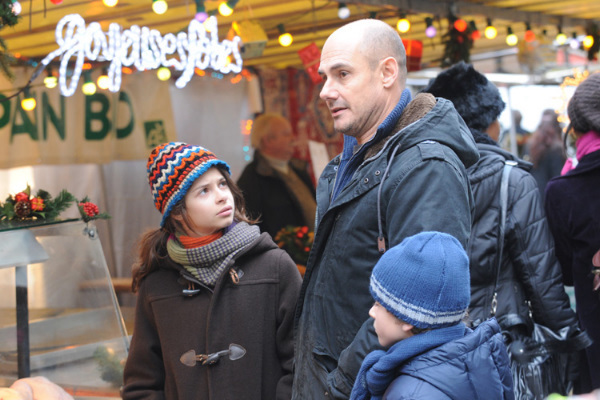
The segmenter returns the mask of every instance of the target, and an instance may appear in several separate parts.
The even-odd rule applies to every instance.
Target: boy
[[[407,238],[384,254],[374,267],[370,282],[370,291],[376,302],[369,312],[380,343],[388,351],[376,350],[367,355],[363,362],[351,395],[351,400],[366,399],[385,399],[389,400],[408,399],[514,399],[513,386],[508,355],[497,323],[494,318],[483,323],[473,332],[462,323],[470,302],[469,260],[463,247],[453,236],[438,232],[424,232]]]

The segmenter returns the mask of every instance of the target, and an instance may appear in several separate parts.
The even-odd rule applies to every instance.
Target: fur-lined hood
[[[467,169],[479,159],[479,154],[474,140],[468,128],[450,101],[440,98],[434,98],[431,94],[420,93],[407,105],[396,123],[391,135],[372,145],[366,153],[365,160],[377,154],[389,143],[394,146],[400,146],[400,151],[409,148],[421,142],[429,140],[441,143],[449,147],[456,153]]]

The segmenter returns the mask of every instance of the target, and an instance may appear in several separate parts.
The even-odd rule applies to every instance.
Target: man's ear
[[[396,82],[399,77],[399,68],[396,60],[392,57],[388,57],[381,61],[380,65],[381,71],[382,81],[384,88],[388,88],[392,86]]]

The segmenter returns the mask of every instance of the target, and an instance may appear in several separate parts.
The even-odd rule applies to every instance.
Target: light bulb
[[[561,32],[559,33],[558,33],[555,40],[558,45],[564,45],[567,41],[567,35]]]
[[[44,82],[45,87],[51,89],[56,87],[58,83],[58,78],[54,76],[49,76],[45,77],[43,82]]]
[[[108,7],[113,7],[117,5],[118,1],[119,0],[103,0],[104,5]]]
[[[459,32],[463,32],[467,29],[467,25],[468,26],[466,21],[462,19],[457,19],[454,23],[453,25],[455,29]]]
[[[594,39],[593,36],[589,35],[587,35],[584,39],[582,43],[584,47],[586,50],[592,47],[594,43]]]
[[[338,13],[338,17],[341,19],[347,19],[350,15],[351,14],[350,10],[345,3],[339,3]]]
[[[89,81],[89,82],[84,83],[82,86],[82,91],[85,95],[89,96],[95,94],[97,89],[97,88],[94,82]]]
[[[24,98],[21,102],[21,106],[23,110],[28,111],[35,109],[36,105],[36,101],[34,98],[30,97],[26,98]]]
[[[429,26],[425,29],[425,33],[427,37],[431,38],[435,37],[437,33],[437,29],[432,25],[430,26]]]
[[[497,29],[493,26],[487,26],[484,32],[485,37],[488,39],[494,39],[497,35]]]
[[[572,49],[576,50],[579,49],[580,45],[580,43],[577,38],[572,38],[569,44],[569,45]]]
[[[15,15],[19,15],[22,11],[22,7],[19,1],[14,1],[12,5],[12,10]]]
[[[534,41],[536,37],[535,33],[531,30],[526,30],[524,37],[526,42],[530,42]]]
[[[196,13],[194,18],[200,22],[203,23],[208,18],[208,14],[204,11],[202,11]]]
[[[152,7],[153,11],[157,14],[159,15],[163,14],[167,11],[168,7],[168,3],[164,0],[153,0]]]
[[[510,46],[513,46],[517,44],[518,43],[518,39],[516,35],[513,33],[514,34],[509,34],[506,39],[506,43]]]
[[[98,77],[97,82],[96,82],[98,87],[103,90],[107,90],[109,86],[109,76],[104,73]]]
[[[287,47],[291,45],[293,41],[293,38],[291,34],[289,33],[284,33],[280,35],[278,40],[279,40],[280,45],[284,47]]]
[[[157,70],[157,75],[158,79],[162,81],[166,81],[170,79],[171,75],[171,72],[169,68],[165,67],[162,67]]]
[[[223,2],[219,4],[218,9],[219,13],[223,16],[229,16],[233,13],[233,9],[231,8],[227,2]]]
[[[397,30],[402,33],[405,33],[409,31],[411,25],[409,20],[405,18],[401,18],[397,23]]]

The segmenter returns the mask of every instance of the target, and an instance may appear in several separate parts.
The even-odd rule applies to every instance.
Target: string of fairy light
[[[593,35],[579,35],[575,32],[572,33],[570,38],[563,32],[562,27],[558,24],[556,37],[554,38],[555,42],[558,46],[567,44],[574,49],[582,48],[586,50],[590,49],[594,44],[596,39]],[[471,31],[472,39],[476,40],[481,38],[481,33],[477,28],[474,19],[468,22],[461,18],[456,18],[453,23],[453,28],[460,32],[464,32],[469,28]],[[406,13],[401,13],[396,24],[396,29],[401,33],[408,33],[411,28],[411,22],[407,17]],[[438,35],[438,31],[434,25],[434,18],[429,16],[424,19],[426,27],[425,34],[428,38],[434,38]],[[487,25],[484,30],[484,36],[488,39],[495,39],[498,34],[497,28],[493,24],[491,18],[487,18]],[[516,46],[520,40],[513,30],[512,25],[508,25],[506,37],[505,41],[508,46]],[[523,38],[526,42],[532,42],[536,40],[537,36],[533,30],[529,22],[525,22],[525,32]]]
[[[81,89],[86,96],[94,95],[99,90],[108,90],[110,80],[106,67],[96,68],[89,62],[85,62],[81,67],[81,75],[83,82]],[[195,0],[196,8],[194,19],[205,25],[207,32],[211,30],[206,25],[209,21],[209,17],[218,15],[230,16],[239,0],[229,0],[221,2],[215,10],[207,11],[204,4],[204,0]],[[15,53],[15,57],[37,68],[27,84],[16,93],[3,99],[7,100],[23,92],[23,98],[21,102],[21,107],[28,112],[36,108],[36,101],[31,92],[31,83],[41,73],[43,65],[34,60],[28,60]],[[54,68],[49,65],[45,67],[46,75],[43,80],[45,88],[54,89],[59,85],[59,79]],[[232,84],[236,84],[244,80],[253,80],[252,74],[248,69],[244,68],[229,79]],[[168,9],[168,4],[166,0],[152,0],[151,5],[153,11],[157,14],[164,14]],[[162,66],[156,69],[157,78],[162,81],[171,80],[172,73],[169,67]],[[209,76],[219,79],[225,79],[225,74],[218,71],[209,72],[196,67],[193,73],[199,76]],[[18,16],[22,11],[22,6],[18,0],[12,0],[12,12]],[[123,66],[120,71],[126,75],[135,74],[135,68]],[[119,0],[103,0],[103,4],[107,7],[116,7]],[[96,80],[91,79],[93,69],[102,69]],[[55,5],[61,4],[63,0],[50,0]]]
[[[495,39],[498,35],[498,30],[494,25],[492,18],[486,18],[486,26],[483,31],[483,35],[477,27],[475,20],[467,20],[450,14],[447,18],[451,28],[461,33],[466,32],[473,41],[483,37],[489,40]],[[98,89],[108,90],[109,81],[106,68],[100,64],[95,66],[86,62],[83,66],[82,77],[84,82],[81,88],[82,92],[87,95],[94,95]],[[563,30],[562,26],[557,25],[553,43],[558,46],[563,46],[567,45],[574,49],[590,50],[598,39],[598,35],[587,34],[582,36],[572,31],[569,37]],[[194,0],[197,8],[193,18],[201,23],[205,23],[209,17],[218,15],[231,16],[239,0],[225,0],[219,3],[217,9],[207,10],[204,0]],[[505,41],[508,46],[516,46],[520,40],[527,42],[534,42],[538,37],[532,28],[530,22],[524,22],[525,30],[522,39],[518,37],[513,30],[514,23],[505,27],[506,31]],[[409,12],[399,10],[396,14],[398,19],[395,25],[399,33],[406,34],[410,32],[412,23],[421,22],[423,17],[409,16]],[[424,17],[426,37],[432,39],[439,35],[440,23],[440,17],[433,15]],[[295,39],[282,22],[276,26],[279,35],[277,40],[282,47],[290,47]],[[154,13],[161,15],[168,11],[169,5],[167,0],[148,0]],[[43,84],[50,89],[58,86],[58,79],[52,67],[48,65]],[[30,109],[35,108],[35,101],[30,94],[29,87],[35,75],[30,80],[29,84],[21,90],[25,95],[21,105]],[[348,19],[353,13],[346,3],[337,1],[337,14],[340,19]],[[165,81],[170,80],[172,75],[171,68],[163,66],[156,70],[158,80]],[[216,71],[211,73],[195,67],[195,75],[204,76],[208,75],[216,78],[223,79],[225,75]],[[231,80],[232,84],[239,82],[244,78],[248,79],[252,75],[244,68],[241,73],[236,74]],[[14,14],[19,14],[22,10],[19,0],[11,0]],[[105,7],[114,7],[118,5],[119,0],[102,0]],[[134,68],[123,66],[122,74],[131,74],[135,72]],[[91,78],[93,69],[101,69],[101,73],[95,81]],[[369,12],[369,18],[377,18],[377,12]],[[56,5],[61,4],[64,0],[49,0]],[[389,10],[384,13],[387,19],[390,15]],[[546,29],[541,34],[548,38]],[[437,29],[434,22],[438,23]],[[320,7],[312,10],[317,11]],[[324,7],[331,3],[329,1]]]

